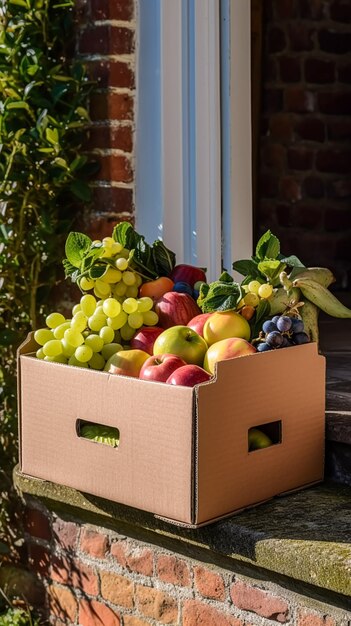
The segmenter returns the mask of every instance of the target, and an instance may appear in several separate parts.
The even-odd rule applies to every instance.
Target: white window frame
[[[139,0],[138,15],[139,37],[137,72],[136,155],[136,226],[151,241],[160,236],[177,255],[177,261],[207,267],[208,280],[216,280],[223,266],[230,270],[233,259],[244,258],[252,254],[251,128],[250,47],[250,2],[246,0]]]

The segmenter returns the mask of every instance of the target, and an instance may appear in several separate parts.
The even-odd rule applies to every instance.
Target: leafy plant
[[[16,457],[17,441],[16,396],[16,348],[29,330],[35,327],[38,314],[44,313],[50,290],[56,279],[62,253],[64,238],[79,203],[88,202],[91,196],[87,178],[97,167],[81,152],[89,119],[86,106],[92,87],[81,64],[70,62],[74,39],[74,0],[57,3],[52,0],[0,0],[0,376],[1,460],[5,482]],[[1,492],[8,493],[8,483],[1,482]]]
[[[6,612],[0,615],[0,626],[39,626],[40,622],[37,618],[33,617],[29,609],[25,610],[21,608],[8,608]]]

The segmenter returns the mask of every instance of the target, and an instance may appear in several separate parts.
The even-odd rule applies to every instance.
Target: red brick
[[[347,141],[351,140],[351,120],[345,119],[336,120],[328,124],[328,138],[331,140],[341,141],[342,140]]]
[[[107,571],[103,571],[100,573],[101,589],[101,594],[104,599],[108,600],[114,604],[128,608],[132,608],[134,603],[133,600],[133,594],[134,586],[132,581],[125,577]]]
[[[296,226],[299,227],[310,230],[318,230],[322,223],[323,214],[319,206],[315,206],[307,204],[300,204],[296,209],[294,220]]]
[[[72,522],[65,521],[60,519],[56,519],[53,524],[53,530],[54,540],[65,550],[73,550],[76,548],[79,530],[79,525]]]
[[[83,528],[82,533],[80,539],[80,548],[82,551],[87,553],[91,556],[99,558],[104,558],[108,549],[109,541],[107,535],[85,528]]]
[[[296,202],[302,198],[301,185],[299,181],[292,177],[285,177],[281,179],[280,187],[282,198],[293,203]]]
[[[327,195],[331,197],[340,199],[345,198],[351,197],[351,180],[347,179],[343,179],[341,180],[333,181],[329,183],[327,190]]]
[[[82,599],[79,604],[79,623],[83,626],[119,626],[121,624],[119,615],[103,604],[94,600],[89,601]]]
[[[351,150],[343,150],[329,149],[329,150],[318,151],[316,158],[316,168],[318,171],[325,172],[347,173],[351,172]]]
[[[77,614],[78,605],[77,600],[70,589],[66,587],[60,587],[55,585],[51,585],[47,588],[50,613],[56,616],[66,622],[75,622]]]
[[[320,112],[327,114],[336,115],[350,115],[351,107],[351,92],[339,93],[341,92],[322,92],[318,94],[318,104]]]
[[[260,616],[283,623],[287,622],[288,620],[289,607],[285,600],[262,590],[251,586],[241,581],[236,581],[231,588],[231,594],[232,600],[235,606],[240,609],[254,612]]]
[[[310,176],[312,177],[307,177],[304,181],[303,185],[303,189],[306,195],[312,198],[320,198],[324,196],[324,184],[323,179],[315,176]]]
[[[304,117],[297,123],[295,129],[298,135],[304,140],[320,142],[324,142],[325,138],[325,126],[322,120],[318,118]]]
[[[334,54],[339,54],[341,55],[349,53],[351,50],[351,39],[350,32],[340,32],[330,29],[321,29],[318,34],[319,44],[321,51]]]
[[[351,211],[348,209],[343,210],[341,209],[331,208],[333,209],[327,209],[325,213],[325,227],[326,231],[343,231],[351,229]]]
[[[283,82],[299,82],[301,79],[301,62],[299,57],[291,57],[283,56],[279,57],[280,77]]]
[[[338,72],[338,77],[340,82],[345,83],[351,83],[351,63],[349,63],[339,67]]]
[[[182,626],[245,626],[243,621],[241,620],[219,611],[208,605],[195,600],[187,600],[184,602],[183,613],[183,619]]]
[[[31,568],[36,572],[43,576],[47,576],[49,572],[50,567],[51,555],[47,548],[37,544],[29,544],[29,564]]]
[[[266,167],[273,168],[276,172],[281,171],[285,168],[286,148],[279,143],[269,143],[263,150],[263,161]]]
[[[32,536],[38,538],[51,541],[51,532],[50,523],[48,517],[42,512],[37,509],[31,508],[26,508],[24,516],[24,527],[27,532]]]
[[[127,62],[116,61],[101,60],[87,63],[88,72],[90,77],[97,82],[100,88],[114,87],[134,89],[135,87],[135,75],[132,67]]]
[[[276,207],[276,211],[277,221],[279,226],[287,227],[291,227],[293,225],[292,212],[291,206],[283,204],[278,204]]]
[[[133,19],[134,13],[134,0],[91,0],[91,8],[93,20],[114,20],[129,21]]]
[[[152,576],[153,572],[153,553],[151,549],[141,547],[128,541],[119,541],[111,545],[111,553],[121,566],[130,570],[131,571],[148,576]]]
[[[278,76],[277,67],[277,60],[273,57],[267,57],[262,59],[262,77],[264,83],[276,81]]]
[[[269,53],[275,53],[283,51],[286,47],[286,39],[284,31],[280,28],[274,27],[269,30],[268,36],[268,49]]]
[[[94,206],[96,207],[96,212],[93,217],[97,229],[98,231],[100,227],[99,223],[103,220],[118,220],[118,214],[126,212],[131,213],[133,209],[133,190],[125,187],[97,187],[93,189]],[[101,228],[103,225],[101,222]]]
[[[137,585],[136,592],[136,597],[137,607],[144,616],[152,618],[164,624],[172,624],[177,622],[178,618],[178,608],[176,599],[165,593],[154,588]]]
[[[279,20],[288,20],[296,16],[297,11],[296,0],[280,0],[276,4],[276,15]]]
[[[330,16],[332,20],[339,22],[344,22],[350,25],[351,19],[351,5],[349,0],[336,0],[331,4],[330,11]]]
[[[299,113],[304,113],[313,112],[315,109],[315,95],[310,91],[304,89],[300,87],[292,87],[287,89],[285,93],[285,106],[287,111]]]
[[[261,197],[269,198],[273,198],[278,195],[279,187],[279,179],[276,175],[270,174],[265,173],[260,175],[259,184],[259,191]]]
[[[79,44],[79,53],[84,54],[118,55],[125,54],[131,54],[134,50],[134,30],[127,28],[108,25],[97,25],[99,26],[90,27],[84,30],[81,36]]]
[[[314,44],[313,39],[314,29],[310,28],[300,21],[296,21],[289,24],[289,32],[290,46],[291,50],[296,52],[309,51],[314,48]]]
[[[106,156],[101,156],[99,160],[101,165],[97,178],[101,180],[128,183],[133,180],[133,172],[130,159],[122,155],[110,155]]]
[[[321,84],[326,83],[330,83],[334,82],[335,78],[335,62],[330,60],[326,60],[313,58],[306,59],[304,64],[305,76],[305,80],[310,83]]]
[[[297,626],[325,626],[323,617],[310,613],[300,613],[298,617],[298,619]]]
[[[191,584],[189,565],[183,560],[171,555],[160,555],[157,561],[157,574],[160,580],[164,582],[187,587]]]
[[[262,101],[263,112],[270,113],[274,113],[281,112],[283,105],[283,89],[265,89],[263,93],[263,103]]]
[[[134,104],[134,100],[129,94],[111,93],[97,93],[92,96],[90,103],[90,113],[93,121],[108,120],[133,120]]]
[[[300,3],[300,16],[303,18],[315,20],[320,20],[324,18],[325,2],[324,0],[300,0],[299,5]]]
[[[125,615],[124,614],[123,619],[124,626],[150,626],[150,622],[131,615]]]
[[[85,219],[79,222],[84,226],[84,232],[93,239],[100,239],[100,240],[106,236],[110,236],[113,229],[116,224],[121,221],[129,221],[133,223],[133,216],[122,213],[121,214],[97,213],[87,212]]]
[[[201,566],[196,566],[194,569],[194,580],[196,589],[202,596],[222,601],[226,599],[226,594],[224,581],[221,575],[206,568]]]
[[[271,138],[283,142],[288,142],[292,140],[293,134],[293,120],[291,114],[279,113],[270,117],[269,125]]]
[[[51,577],[53,581],[60,583],[69,585],[69,586],[80,590],[91,595],[98,595],[98,581],[97,576],[93,568],[85,564],[79,560],[66,557],[60,557],[54,556],[52,560]]]
[[[89,142],[87,148],[89,151],[97,148],[102,149],[118,149],[128,153],[132,152],[133,146],[133,131],[131,125],[115,126],[104,126],[96,125],[91,127],[89,133]]]
[[[288,165],[290,169],[299,170],[308,170],[312,168],[313,160],[313,151],[303,148],[290,148],[288,151]]]

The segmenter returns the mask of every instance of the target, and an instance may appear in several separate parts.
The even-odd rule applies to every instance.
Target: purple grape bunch
[[[256,346],[259,352],[264,352],[274,349],[278,349],[291,346],[305,344],[310,342],[310,339],[304,328],[304,324],[302,319],[298,317],[293,317],[285,315],[276,315],[271,319],[265,321],[262,326],[262,330],[260,334],[259,341]]]

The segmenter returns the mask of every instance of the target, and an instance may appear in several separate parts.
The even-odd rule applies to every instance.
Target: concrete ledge
[[[351,529],[350,516],[351,488],[333,483],[320,485],[288,496],[276,498],[266,503],[206,527],[195,530],[184,529],[157,519],[151,514],[88,495],[66,487],[26,476],[15,467],[14,482],[19,492],[43,499],[48,506],[65,507],[67,511],[74,510],[84,522],[93,515],[97,523],[117,530],[125,524],[139,533],[147,532],[149,540],[152,533],[154,543],[162,543],[168,539],[177,542],[182,551],[191,554],[196,550],[205,551],[209,561],[214,562],[221,558],[267,570],[274,573],[315,587],[320,598],[325,600],[327,589],[333,596],[339,593],[341,607],[351,608]]]

